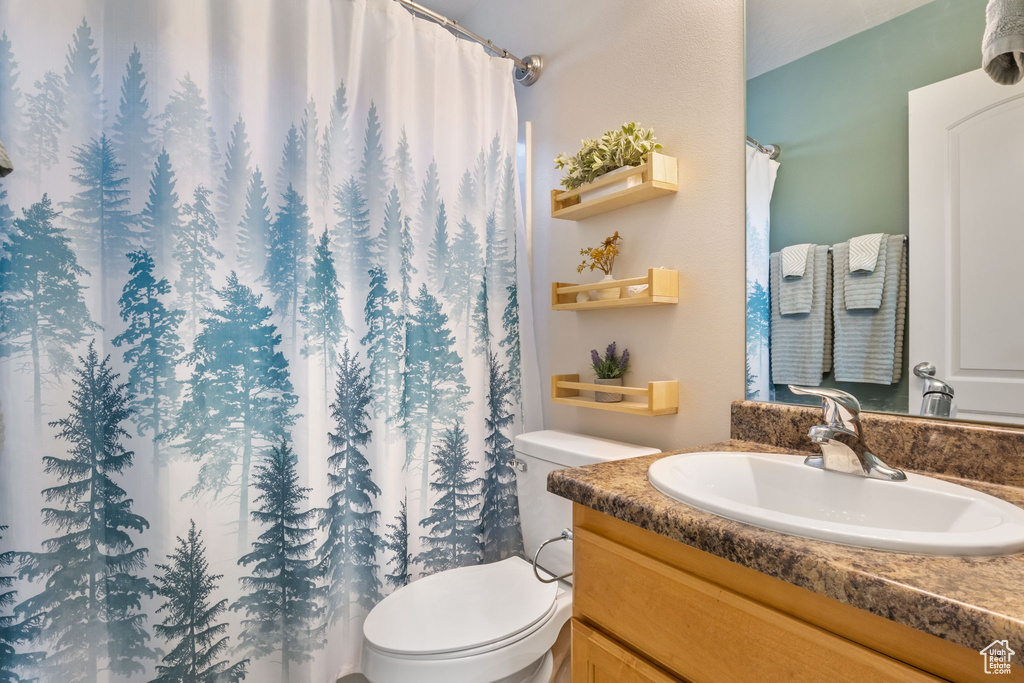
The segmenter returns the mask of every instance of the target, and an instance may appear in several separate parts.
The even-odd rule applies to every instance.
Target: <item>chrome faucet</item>
[[[825,424],[812,427],[808,434],[812,441],[820,446],[823,454],[807,456],[803,464],[826,470],[891,481],[902,481],[906,479],[905,472],[887,465],[870,452],[863,439],[859,402],[853,395],[836,389],[820,388],[807,388],[790,385],[789,389],[796,394],[821,397]]]
[[[954,392],[953,387],[947,382],[935,377],[936,371],[935,365],[929,362],[923,362],[916,365],[913,369],[914,374],[924,381],[921,411],[921,416],[946,417],[951,417]]]

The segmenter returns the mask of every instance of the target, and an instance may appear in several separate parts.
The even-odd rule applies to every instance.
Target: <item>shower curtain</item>
[[[522,427],[522,339],[518,269],[520,216],[512,65],[385,0],[175,0],[11,0],[0,5],[0,133],[19,169],[0,184],[0,393],[5,428],[0,464],[0,681],[331,681],[359,668],[362,618],[373,605],[398,587],[434,572],[522,553],[511,440]]]
[[[770,376],[770,333],[771,313],[769,293],[769,267],[770,203],[779,163],[750,145],[746,145],[746,315],[746,399],[751,400],[769,401],[774,399],[774,388]]]

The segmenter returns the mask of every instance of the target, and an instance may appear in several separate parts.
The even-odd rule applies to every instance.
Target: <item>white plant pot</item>
[[[610,300],[619,299],[621,296],[621,288],[606,288],[608,289],[590,290],[589,292],[591,300]],[[604,276],[601,281],[603,282],[612,280],[615,278],[610,274]]]
[[[591,190],[583,190],[579,196],[581,202],[593,200],[643,183],[642,175],[643,171],[641,167],[627,166],[610,172],[597,178],[605,183],[610,178],[616,178],[616,181]]]
[[[623,395],[618,393],[595,392],[595,402],[609,403],[620,402],[623,400]],[[595,379],[595,383],[600,385],[617,386],[623,386],[623,377],[612,379],[603,379],[599,378]]]

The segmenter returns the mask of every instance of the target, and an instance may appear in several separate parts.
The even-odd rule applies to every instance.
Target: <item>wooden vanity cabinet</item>
[[[577,504],[574,508],[574,602],[572,627],[573,683],[714,683],[744,681],[913,683],[938,680],[971,681],[985,678],[979,653],[727,561]]]
[[[575,619],[572,623],[572,682],[601,683],[676,683],[679,679],[659,668],[600,632]]]

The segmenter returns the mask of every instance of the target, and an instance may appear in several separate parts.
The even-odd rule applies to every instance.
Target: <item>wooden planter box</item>
[[[552,284],[552,310],[582,311],[587,310],[673,304],[678,304],[678,270],[654,268],[648,270],[648,276],[628,279],[612,280],[585,285],[557,282]],[[576,295],[580,292],[621,287],[623,291],[619,299],[594,300],[580,303],[576,301]],[[628,297],[625,291],[627,287],[645,284],[649,286],[640,296]]]
[[[552,217],[576,221],[669,194],[678,192],[678,160],[653,151],[643,165],[632,167],[633,173],[619,169],[603,176],[591,183],[569,191],[551,190]],[[621,189],[589,199],[581,196],[587,192],[621,184]],[[627,188],[627,179],[638,174],[643,181]]]
[[[649,382],[646,388],[625,386],[610,386],[579,382],[579,374],[552,375],[552,401],[561,404],[646,416],[658,416],[678,413],[678,381],[661,381]],[[592,398],[580,397],[580,391],[601,392],[612,392],[632,396],[645,397],[645,401],[625,401],[614,403],[599,403]]]

